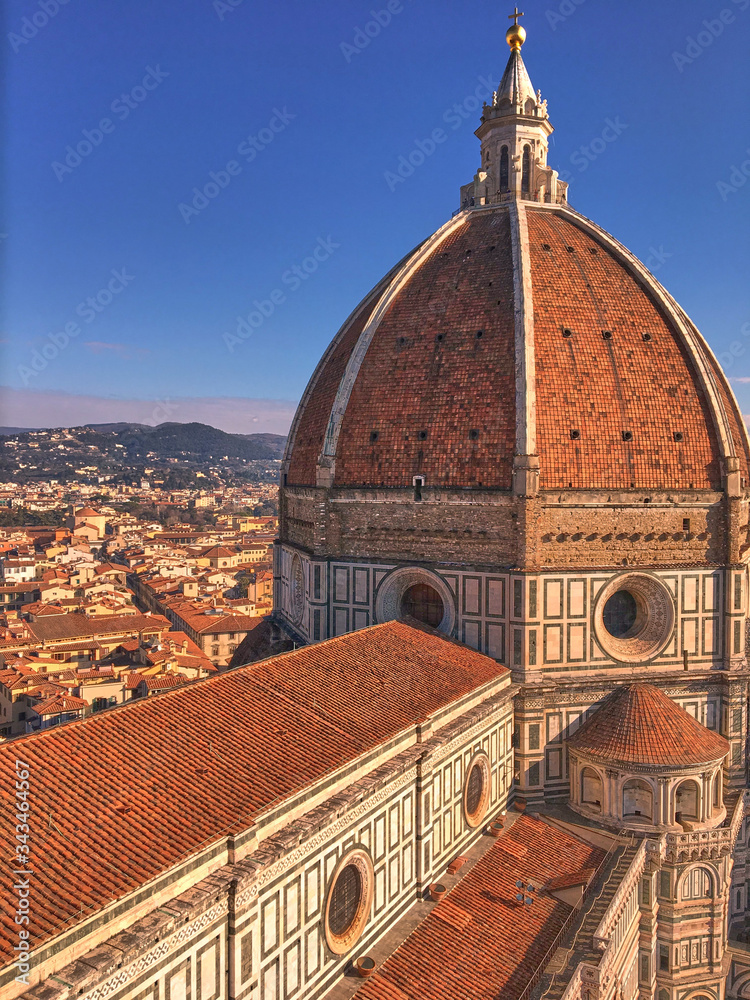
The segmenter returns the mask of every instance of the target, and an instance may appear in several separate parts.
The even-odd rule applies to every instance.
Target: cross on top
[[[518,18],[526,15],[522,12],[519,12],[517,6],[515,6],[514,13],[508,16],[510,19],[514,20],[514,25],[517,26],[518,24]]]

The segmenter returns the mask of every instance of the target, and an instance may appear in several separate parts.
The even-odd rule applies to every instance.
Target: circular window
[[[341,861],[334,872],[327,895],[325,910],[325,934],[329,949],[336,955],[342,955],[352,949],[363,933],[371,908],[374,882],[372,861],[366,851],[358,849],[348,853]]]
[[[597,639],[603,650],[617,661],[637,664],[647,662],[661,653],[669,641],[673,631],[675,618],[674,603],[670,592],[658,578],[644,574],[632,573],[620,576],[611,581],[601,592],[597,600],[594,613],[594,628]]]
[[[443,579],[437,574],[422,568],[404,566],[390,572],[378,587],[375,603],[375,617],[377,624],[405,617],[411,617],[447,635],[452,634],[455,624],[455,597]]]
[[[444,604],[438,592],[430,584],[420,583],[409,588],[402,597],[401,606],[401,615],[411,617],[434,628],[438,628],[444,616]]]
[[[631,637],[639,631],[643,623],[638,621],[638,605],[634,596],[628,590],[619,590],[608,599],[603,609],[603,624],[608,633],[615,638],[621,639]]]
[[[299,624],[302,620],[304,607],[304,572],[301,560],[298,555],[294,555],[291,578],[291,612],[294,622]]]
[[[464,811],[467,823],[472,828],[476,828],[482,824],[489,805],[491,772],[490,761],[486,754],[482,750],[472,758],[467,769],[463,797]]]

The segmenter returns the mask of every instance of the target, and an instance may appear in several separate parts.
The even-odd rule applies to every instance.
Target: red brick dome
[[[669,768],[694,766],[721,761],[729,751],[729,742],[719,734],[706,728],[655,686],[643,683],[618,687],[602,705],[568,740],[569,748],[607,764],[658,766]]]
[[[514,454],[539,455],[541,489],[720,489],[723,459],[736,457],[741,477],[747,477],[748,446],[740,411],[716,360],[693,325],[648,271],[613,238],[565,206],[499,206],[465,211],[408,256],[357,308],[325,353],[300,404],[291,433],[286,466],[288,485],[388,488],[411,487],[415,476],[424,476],[426,487],[511,489]]]

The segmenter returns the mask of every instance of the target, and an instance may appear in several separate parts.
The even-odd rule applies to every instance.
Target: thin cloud
[[[131,422],[152,425],[168,422],[186,423],[198,421],[232,433],[266,433],[287,434],[296,409],[296,401],[223,397],[167,397],[143,400],[76,395],[60,392],[3,387],[1,395],[0,425],[33,428],[76,426],[93,423]]]
[[[147,349],[143,348],[133,348],[123,344],[93,341],[94,342],[84,342],[83,346],[93,353],[98,355],[107,353],[109,352],[124,360],[128,360],[139,359],[152,353]]]

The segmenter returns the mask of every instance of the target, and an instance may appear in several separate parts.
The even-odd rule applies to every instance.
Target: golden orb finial
[[[523,26],[518,24],[518,18],[525,16],[523,12],[519,12],[516,5],[513,15],[509,15],[509,19],[513,20],[514,24],[510,27],[506,33],[506,40],[512,51],[519,51],[526,40],[527,34]]]

